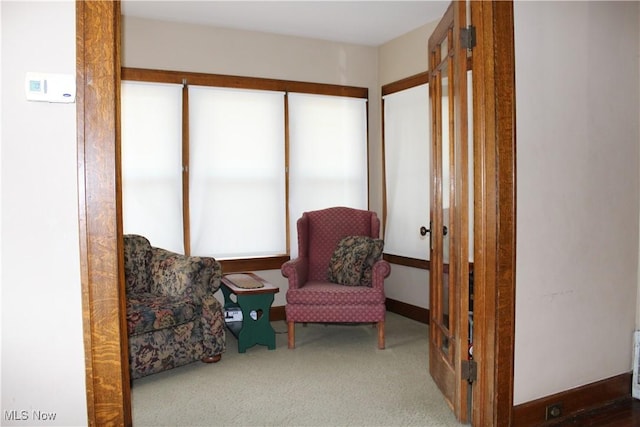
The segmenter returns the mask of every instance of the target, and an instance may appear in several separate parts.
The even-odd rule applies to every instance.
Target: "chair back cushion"
[[[379,238],[380,222],[375,212],[344,207],[335,207],[316,211],[305,212],[298,222],[298,234],[299,256],[307,256],[309,260],[309,272],[308,281],[327,281],[330,261],[339,242],[346,236],[366,236],[374,238]]]
[[[198,302],[208,290],[208,285],[211,278],[212,269],[206,268],[203,258],[178,254],[159,248],[153,248],[152,252],[153,256],[151,264],[151,275],[152,279],[150,291],[155,294],[179,297],[186,296],[196,298]]]
[[[147,293],[150,291],[151,283],[151,265],[152,253],[150,241],[143,236],[135,235],[124,235],[124,257],[125,271],[126,289],[127,293],[132,293],[136,294]]]

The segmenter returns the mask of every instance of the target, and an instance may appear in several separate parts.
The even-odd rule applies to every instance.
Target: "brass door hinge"
[[[461,29],[460,39],[461,47],[469,50],[473,49],[476,45],[476,30],[474,26],[469,26]]]
[[[477,362],[474,360],[466,360],[462,361],[461,370],[462,379],[466,380],[471,383],[477,380]]]

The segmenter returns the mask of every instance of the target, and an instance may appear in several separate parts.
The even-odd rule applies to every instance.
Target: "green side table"
[[[237,278],[239,274],[228,274],[223,276],[221,288],[224,296],[224,309],[240,308],[242,315],[242,321],[226,322],[227,328],[238,340],[238,353],[245,353],[247,348],[258,344],[267,346],[270,351],[276,349],[275,332],[270,323],[269,316],[270,307],[274,300],[275,293],[279,292],[279,288],[270,284],[254,273],[242,273],[242,282],[247,281],[251,282],[258,281],[264,286],[256,288],[243,288],[236,285],[242,285],[241,281],[235,282],[231,279]]]

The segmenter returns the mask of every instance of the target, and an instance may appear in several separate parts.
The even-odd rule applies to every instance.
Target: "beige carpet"
[[[459,426],[428,373],[428,326],[392,313],[387,313],[386,350],[378,350],[376,329],[369,325],[334,325],[310,324],[306,327],[296,325],[296,350],[287,350],[286,325],[284,321],[272,322],[276,333],[277,349],[269,351],[265,346],[254,346],[243,354],[237,353],[237,340],[227,332],[227,350],[220,363],[209,365],[198,362],[134,381],[132,389],[133,426],[416,426]]]

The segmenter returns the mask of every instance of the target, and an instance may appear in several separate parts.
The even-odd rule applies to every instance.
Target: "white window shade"
[[[208,255],[220,258],[232,258],[276,255],[286,253],[285,170],[284,133],[284,93],[274,92],[189,86],[190,136],[190,219],[191,253],[195,255]]]
[[[296,222],[303,212],[335,206],[344,206],[367,210],[368,202],[367,161],[367,112],[366,99],[343,97],[302,94],[289,94],[289,133],[290,139],[289,196],[291,257],[297,256],[297,235]]]
[[[385,252],[390,254],[425,260],[429,258],[429,235],[421,236],[419,232],[421,226],[429,227],[430,207],[430,153],[431,145],[428,85],[425,84],[384,96],[384,133],[387,215],[385,233]]]
[[[149,239],[153,245],[183,254],[181,157],[182,149],[182,86],[176,85],[123,81],[121,87],[121,146],[123,217],[123,229],[125,234],[140,234]]]

